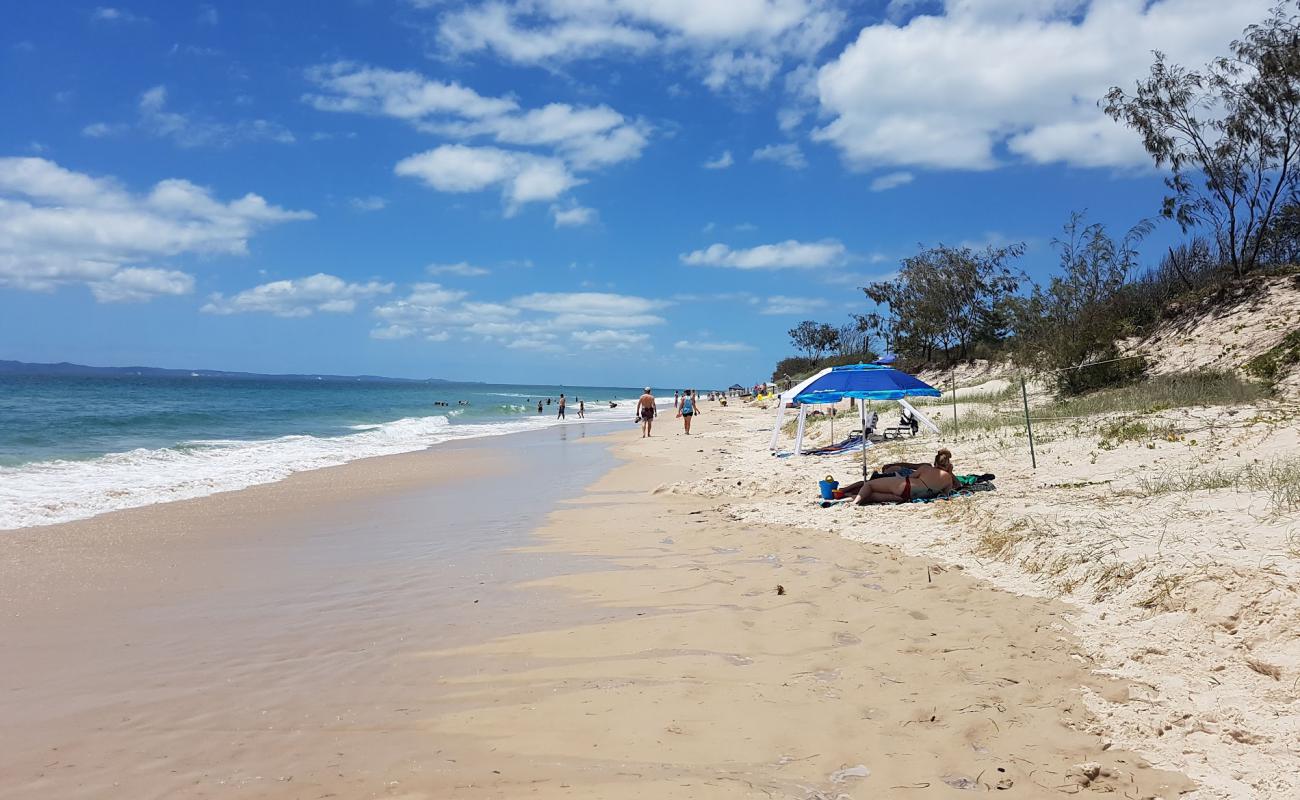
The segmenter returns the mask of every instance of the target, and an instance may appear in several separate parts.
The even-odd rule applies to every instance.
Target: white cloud
[[[509,61],[527,64],[560,64],[576,60],[657,53],[666,56],[689,53],[703,82],[713,90],[766,87],[787,59],[809,59],[836,36],[845,19],[830,0],[729,0],[725,2],[697,2],[690,0],[499,0],[454,8],[441,15],[437,32],[441,49],[452,54],[488,51]]]
[[[579,292],[575,293],[535,293],[515,298],[510,303],[517,308],[553,313],[552,324],[562,328],[598,327],[605,328],[635,328],[661,324],[666,321],[653,313],[667,306],[667,302],[635,296],[596,292]]]
[[[103,138],[120,134],[130,129],[130,125],[100,122],[96,122],[84,126],[81,132],[85,136],[89,138]]]
[[[84,136],[95,138],[122,134],[134,129],[154,137],[170,139],[179,146],[187,148],[208,146],[225,147],[244,142],[267,141],[286,144],[295,143],[295,137],[288,129],[278,123],[262,119],[242,120],[227,122],[199,118],[169,110],[167,106],[167,89],[160,84],[142,93],[137,104],[137,120],[132,123],[115,123],[97,122],[86,125],[81,131]]]
[[[766,304],[759,312],[765,315],[802,315],[814,313],[826,306],[828,302],[819,298],[793,297],[780,295],[776,295],[768,298]]]
[[[137,15],[128,10],[119,8],[99,6],[95,8],[91,14],[91,19],[97,21],[115,23],[125,23],[148,22],[148,18]]]
[[[282,317],[305,317],[315,312],[334,313],[352,313],[358,300],[392,292],[393,284],[374,281],[366,283],[351,283],[333,275],[318,273],[308,277],[270,282],[240,292],[228,298],[219,293],[212,294],[209,302],[201,308],[201,312],[225,315],[243,313],[266,313]]]
[[[370,331],[369,336],[374,339],[381,340],[398,340],[408,338],[414,335],[416,332],[415,328],[395,323],[389,325],[376,328]]]
[[[899,171],[880,176],[874,179],[870,185],[870,190],[874,192],[880,192],[885,191],[905,185],[913,181],[914,177],[912,173],[903,171]]]
[[[705,340],[697,341],[679,340],[674,345],[676,349],[709,352],[742,352],[751,351],[756,348],[751,345],[743,343]]]
[[[570,336],[572,340],[580,345],[583,350],[616,350],[641,349],[645,347],[649,340],[649,333],[621,330],[605,329],[603,330],[580,330],[571,332]]]
[[[415,72],[375,68],[345,61],[308,68],[306,75],[308,79],[319,86],[324,92],[304,94],[304,101],[321,111],[362,113],[392,117],[414,122],[441,115],[465,118],[479,118],[507,114],[518,110],[518,102],[507,98],[489,98],[459,84],[432,81]]]
[[[783,165],[791,169],[804,169],[807,165],[807,161],[802,151],[798,145],[793,143],[771,144],[755,150],[752,155],[754,161],[767,161]]]
[[[776,57],[754,53],[720,52],[708,58],[705,76],[703,82],[707,87],[716,92],[730,86],[748,89],[763,89],[767,87],[780,69],[781,63]]]
[[[726,169],[734,164],[734,159],[730,150],[724,150],[721,155],[713,159],[706,160],[702,165],[705,169],[716,170]]]
[[[213,6],[209,4],[201,4],[200,11],[195,20],[200,24],[215,26],[219,23],[219,17],[218,10]]]
[[[489,147],[472,147],[464,145],[442,145],[431,150],[402,159],[394,168],[396,175],[417,178],[441,192],[476,192],[492,187],[500,187],[508,215],[515,213],[521,205],[538,200],[554,200],[571,188],[585,182],[572,174],[561,160]]]
[[[1105,118],[1096,103],[1112,85],[1128,85],[1149,71],[1152,49],[1166,52],[1174,62],[1196,68],[1223,51],[1229,38],[1265,15],[1272,0],[1151,0],[1093,0],[946,0],[943,15],[915,16],[903,28],[889,22],[864,27],[838,57],[819,69],[817,91],[822,114],[831,120],[812,135],[837,147],[847,163],[855,168],[894,167],[977,170],[1000,167],[1004,149],[1017,159],[1033,163],[1064,162],[1072,165],[1125,167],[1150,163],[1135,133]]]
[[[568,208],[552,207],[552,211],[555,227],[578,227],[596,223],[598,215],[595,209],[579,206],[573,206]]]
[[[561,351],[566,341],[584,349],[593,349],[613,342],[617,333],[619,341],[644,341],[636,329],[662,324],[666,321],[655,313],[671,304],[665,301],[620,294],[590,292],[568,293],[536,293],[520,296],[503,303],[472,301],[467,292],[447,289],[435,283],[415,284],[408,296],[377,306],[373,312],[380,322],[369,334],[375,339],[399,339],[419,335],[440,337],[451,332],[488,341],[510,348]]]
[[[349,204],[352,209],[361,212],[369,212],[378,211],[384,209],[388,203],[385,198],[377,196],[368,196],[364,197],[354,197],[349,199]]]
[[[249,238],[259,230],[278,223],[314,218],[310,212],[285,210],[252,193],[226,203],[214,198],[207,189],[181,179],[162,180],[144,195],[133,194],[113,180],[75,172],[43,158],[0,158],[0,286],[46,292],[67,284],[88,284],[100,300],[141,300],[156,294],[171,295],[190,291],[193,285],[183,273],[150,265],[153,260],[191,254],[246,255]]]
[[[155,268],[126,267],[116,271],[103,280],[91,282],[89,285],[94,296],[100,302],[144,302],[158,296],[177,296],[190,294],[194,287],[194,277],[181,271]]]
[[[723,244],[714,244],[705,249],[682,254],[679,259],[687,265],[725,267],[748,269],[815,268],[835,265],[843,262],[847,254],[846,248],[837,240],[829,239],[818,242],[803,242],[792,240],[744,249],[735,249]]]
[[[491,274],[488,269],[470,264],[466,262],[460,262],[447,264],[431,263],[425,267],[426,274],[435,275],[446,274],[464,277],[479,277]]]
[[[304,96],[305,101],[323,111],[365,113],[392,117],[413,124],[421,131],[463,143],[483,139],[508,147],[449,143],[402,161],[398,169],[412,169],[417,162],[432,178],[425,181],[439,191],[468,192],[504,185],[509,210],[531,201],[550,200],[582,182],[572,173],[588,171],[638,158],[649,141],[650,129],[646,123],[629,119],[608,106],[574,106],[563,102],[525,110],[514,99],[487,97],[459,84],[429,80],[421,75],[342,62],[310,68],[306,74],[322,91]]]

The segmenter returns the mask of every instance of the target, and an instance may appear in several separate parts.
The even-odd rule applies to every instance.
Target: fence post
[[[1036,459],[1033,440],[1032,428],[1027,400],[1027,392],[1025,380],[1022,373],[1020,380],[1022,391],[1022,397],[1031,458],[1031,462],[1032,468],[1036,470]]]
[[[952,382],[953,406],[954,428],[954,432],[953,436],[954,440],[957,438],[958,432],[957,401],[957,387],[955,375],[955,366],[954,366],[951,378]]]

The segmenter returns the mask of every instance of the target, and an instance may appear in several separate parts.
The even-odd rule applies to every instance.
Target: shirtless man
[[[643,395],[639,398],[638,405],[638,416],[642,426],[643,438],[651,437],[652,422],[656,413],[655,399],[652,393],[650,387],[645,387]]]

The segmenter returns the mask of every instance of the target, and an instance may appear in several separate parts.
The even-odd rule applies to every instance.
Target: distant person
[[[657,411],[654,397],[650,387],[645,387],[643,395],[638,399],[638,417],[642,425],[643,439],[651,436],[652,423]]]
[[[581,419],[585,418],[585,403],[581,398],[579,401],[578,418]]]
[[[537,413],[542,415],[543,411],[543,402],[539,399],[537,406]]]
[[[674,409],[677,410],[680,408],[681,399],[679,390],[674,390]]]
[[[692,418],[699,413],[694,390],[687,390],[681,397],[678,412],[678,416],[683,419],[684,429],[686,435],[690,434]]]
[[[566,409],[566,397],[562,392],[559,397],[558,404],[557,419],[565,419]]]
[[[548,397],[547,399],[546,397],[546,405],[548,405],[548,406],[552,404],[552,398]]]

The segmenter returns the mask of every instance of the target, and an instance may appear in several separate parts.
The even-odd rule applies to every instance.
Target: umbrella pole
[[[863,479],[866,480],[868,472],[867,471],[866,453],[867,445],[867,434],[865,422],[865,402],[858,402],[863,442],[861,447],[862,455],[862,461]]]

